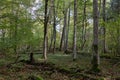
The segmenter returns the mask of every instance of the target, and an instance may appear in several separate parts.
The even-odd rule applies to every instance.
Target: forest
[[[120,0],[0,0],[0,80],[120,80]]]

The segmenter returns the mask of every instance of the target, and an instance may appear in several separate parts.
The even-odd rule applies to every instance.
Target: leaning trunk
[[[66,27],[67,15],[67,9],[65,9],[63,15],[64,13],[64,24],[62,34],[60,45],[60,52],[63,48],[64,47],[65,47],[66,40],[65,42],[66,38]],[[65,50],[65,49],[64,48],[64,50]]]

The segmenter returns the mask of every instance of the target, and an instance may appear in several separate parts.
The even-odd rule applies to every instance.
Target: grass
[[[96,75],[87,73],[84,72],[88,70],[91,68],[91,55],[87,56],[86,55],[88,54],[84,55],[78,54],[77,59],[77,61],[72,61],[72,55],[70,54],[64,54],[60,52],[58,52],[55,54],[50,53],[49,52],[48,57],[47,63],[51,63],[56,65],[55,66],[63,70],[67,71],[67,70],[74,73],[72,77],[66,75],[58,72],[46,71],[48,70],[42,71],[40,67],[26,64],[25,63],[21,63],[13,64],[11,68],[4,67],[5,65],[14,61],[14,56],[7,56],[1,57],[0,62],[0,80],[2,80],[3,77],[3,80],[25,80],[31,76],[39,76],[39,77],[44,79],[45,80],[82,80],[78,78],[73,77],[76,76],[78,74],[84,73],[84,77],[86,75],[90,77],[93,76],[91,77],[96,77]],[[100,69],[102,70],[102,74],[99,76],[97,77],[102,78],[100,77],[104,78],[108,78],[119,77],[120,75],[120,67],[119,63],[118,65],[113,67],[113,64],[112,64],[110,59],[102,58],[101,59]],[[34,54],[34,57],[37,62],[41,62],[43,61],[42,58],[42,54]],[[21,59],[27,60],[29,59],[29,55],[27,54],[20,54],[20,56],[21,56],[19,60],[23,60]],[[82,70],[82,72],[76,73],[76,70],[79,70],[77,69]],[[58,77],[57,79],[55,78]]]

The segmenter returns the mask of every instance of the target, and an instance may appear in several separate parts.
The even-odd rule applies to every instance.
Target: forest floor
[[[15,59],[15,56],[8,56],[4,54],[0,54],[0,80],[120,80],[120,62],[117,61],[120,61],[120,58],[113,58],[109,56],[109,58],[107,55],[101,56],[101,60],[100,65],[101,72],[98,74],[96,74],[90,71],[91,65],[91,55],[89,54],[78,54],[77,60],[76,61],[72,61],[72,55],[70,54],[64,54],[60,52],[56,53],[58,54],[48,54],[48,59],[46,62],[43,60],[42,59],[42,54],[35,54],[34,57],[36,62],[32,64],[27,63],[26,60],[30,59],[29,58],[28,54],[21,54],[19,59],[17,63],[13,63]]]

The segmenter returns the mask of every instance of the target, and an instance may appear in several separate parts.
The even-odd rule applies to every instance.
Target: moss
[[[96,80],[106,80],[106,78],[102,77],[98,79]]]
[[[30,80],[45,80],[40,76],[38,76],[32,75],[27,78]]]
[[[96,73],[100,73],[102,71],[98,68],[93,68],[92,67],[91,72]]]

